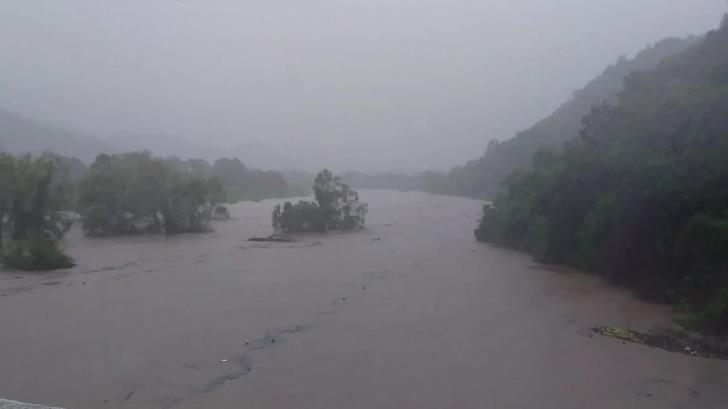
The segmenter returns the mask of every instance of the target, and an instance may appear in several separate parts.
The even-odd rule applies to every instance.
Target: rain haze
[[[321,166],[377,172],[446,169],[481,155],[490,139],[507,139],[542,118],[621,55],[629,56],[663,37],[699,34],[717,26],[726,7],[723,0],[563,0],[415,1],[399,0],[341,1],[270,1],[204,0],[46,1],[4,0],[0,9],[0,108],[106,139],[137,142],[134,148],[175,147],[159,154],[193,155],[200,146],[251,148],[269,161],[261,167],[315,170]]]
[[[524,409],[727,409],[728,403],[728,18],[726,0],[82,0],[0,0],[0,409]]]

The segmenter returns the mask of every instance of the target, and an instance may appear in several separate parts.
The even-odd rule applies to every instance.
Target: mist
[[[328,166],[340,169],[413,172],[428,169],[445,169],[481,155],[490,139],[507,139],[545,116],[620,55],[630,55],[664,37],[700,34],[717,26],[725,9],[724,0],[634,0],[598,1],[573,0],[409,1],[294,1],[244,2],[231,0],[179,1],[170,0],[101,2],[90,0],[41,1],[5,0],[0,8],[0,107],[111,140],[137,139],[153,145],[227,148],[252,145],[280,159],[272,167],[315,169]]]

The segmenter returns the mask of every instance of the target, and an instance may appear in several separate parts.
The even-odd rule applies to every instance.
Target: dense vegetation
[[[542,150],[534,157],[532,170],[514,173],[506,182],[507,191],[486,207],[476,234],[478,239],[531,251],[541,260],[578,266],[598,272],[617,283],[635,287],[644,293],[681,306],[690,313],[682,317],[706,328],[728,331],[728,117],[728,26],[725,21],[722,27],[682,53],[666,59],[654,70],[630,74],[616,104],[598,104],[583,121],[584,127],[579,137],[567,143],[562,154]]]
[[[267,171],[246,167],[238,158],[221,158],[211,164],[203,159],[191,159],[184,161],[174,157],[164,159],[172,170],[179,173],[201,178],[217,178],[225,189],[225,201],[232,203],[251,200],[256,201],[271,198],[278,198],[306,194],[300,190],[290,186],[281,173],[276,171]]]
[[[118,234],[208,232],[212,209],[225,198],[223,187],[217,178],[208,178],[199,176],[192,170],[174,169],[169,163],[159,159],[152,158],[149,153],[142,152],[117,155],[99,155],[91,166],[80,187],[79,210],[82,218],[84,231],[90,235],[113,235]]]
[[[73,177],[73,161],[49,154],[34,158],[28,155],[17,158],[7,154],[0,154],[0,259],[6,267],[24,270],[46,270],[71,267],[73,263],[72,259],[64,254],[57,243],[70,226],[71,220],[61,210],[71,205],[72,197],[71,181]],[[11,239],[6,242],[5,237]]]
[[[300,201],[295,204],[287,202],[282,206],[276,204],[272,216],[272,223],[275,231],[286,233],[323,232],[330,229],[349,230],[363,227],[365,223],[365,218],[367,211],[367,204],[359,202],[359,196],[357,192],[341,181],[340,177],[333,175],[329,170],[325,169],[317,175],[313,187],[316,202]]]
[[[573,97],[548,117],[540,121],[530,129],[520,133],[511,139],[503,141],[492,140],[483,156],[464,165],[454,168],[447,173],[427,172],[422,175],[420,185],[423,190],[432,193],[458,195],[492,200],[499,192],[503,183],[511,173],[517,170],[528,170],[531,166],[533,156],[541,149],[548,148],[556,152],[560,152],[565,142],[577,137],[582,126],[581,119],[590,112],[590,108],[605,101],[615,102],[618,94],[623,90],[623,80],[632,72],[654,69],[666,57],[677,54],[696,42],[697,38],[681,39],[669,39],[663,40],[644,50],[631,59],[621,58],[583,88],[575,92]]]
[[[220,159],[212,164],[200,159],[181,160],[173,157],[165,159],[152,157],[147,151],[114,155],[100,154],[88,169],[79,159],[46,153],[35,158],[29,155],[17,157],[0,152],[0,259],[6,267],[25,270],[47,270],[73,266],[72,260],[61,251],[58,242],[79,215],[86,233],[93,236],[126,234],[206,232],[210,230],[209,222],[212,217],[229,217],[229,212],[221,203],[276,197],[285,197],[297,192],[290,188],[280,173],[246,168],[238,159]]]

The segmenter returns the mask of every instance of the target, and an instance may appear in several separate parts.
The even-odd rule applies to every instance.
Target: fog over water
[[[253,2],[232,0],[131,0],[108,2],[89,0],[40,1],[4,0],[0,6],[0,107],[103,137],[133,134],[151,134],[140,138],[148,143],[173,145],[182,140],[222,147],[252,144],[265,151],[290,160],[291,167],[315,169],[322,163],[332,167],[377,171],[447,168],[478,156],[492,138],[507,138],[544,116],[621,54],[630,55],[662,37],[702,33],[717,25],[725,9],[724,0],[574,0],[334,1],[330,0]]]

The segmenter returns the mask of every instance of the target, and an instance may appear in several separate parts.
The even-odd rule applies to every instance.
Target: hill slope
[[[92,161],[99,152],[115,152],[120,150],[109,143],[78,133],[58,127],[45,124],[11,112],[0,110],[0,151],[16,154],[32,153],[36,154],[49,150],[64,156],[75,157],[87,162]]]
[[[477,233],[479,239],[527,250],[550,262],[566,263],[596,271],[618,283],[633,286],[648,294],[691,308],[690,323],[706,324],[728,333],[728,152],[728,23],[727,19],[719,30],[709,33],[704,40],[680,54],[666,59],[655,70],[635,73],[628,77],[617,104],[597,106],[584,120],[585,127],[579,138],[567,144],[563,154],[538,153],[533,170],[511,176],[507,183],[507,192],[496,199],[494,208],[487,207]]]
[[[581,119],[590,112],[592,106],[600,104],[604,101],[614,102],[623,88],[623,80],[632,72],[654,69],[664,58],[681,52],[698,41],[698,38],[678,39],[673,38],[663,40],[644,50],[631,59],[621,58],[614,64],[580,90],[576,91],[571,99],[558,108],[553,114],[537,123],[531,128],[508,140],[491,142],[483,156],[453,169],[447,174],[428,173],[424,175],[424,190],[434,193],[451,194],[490,199],[497,194],[503,181],[513,172],[530,168],[534,154],[544,148],[560,151],[564,142],[576,138],[582,126]]]

